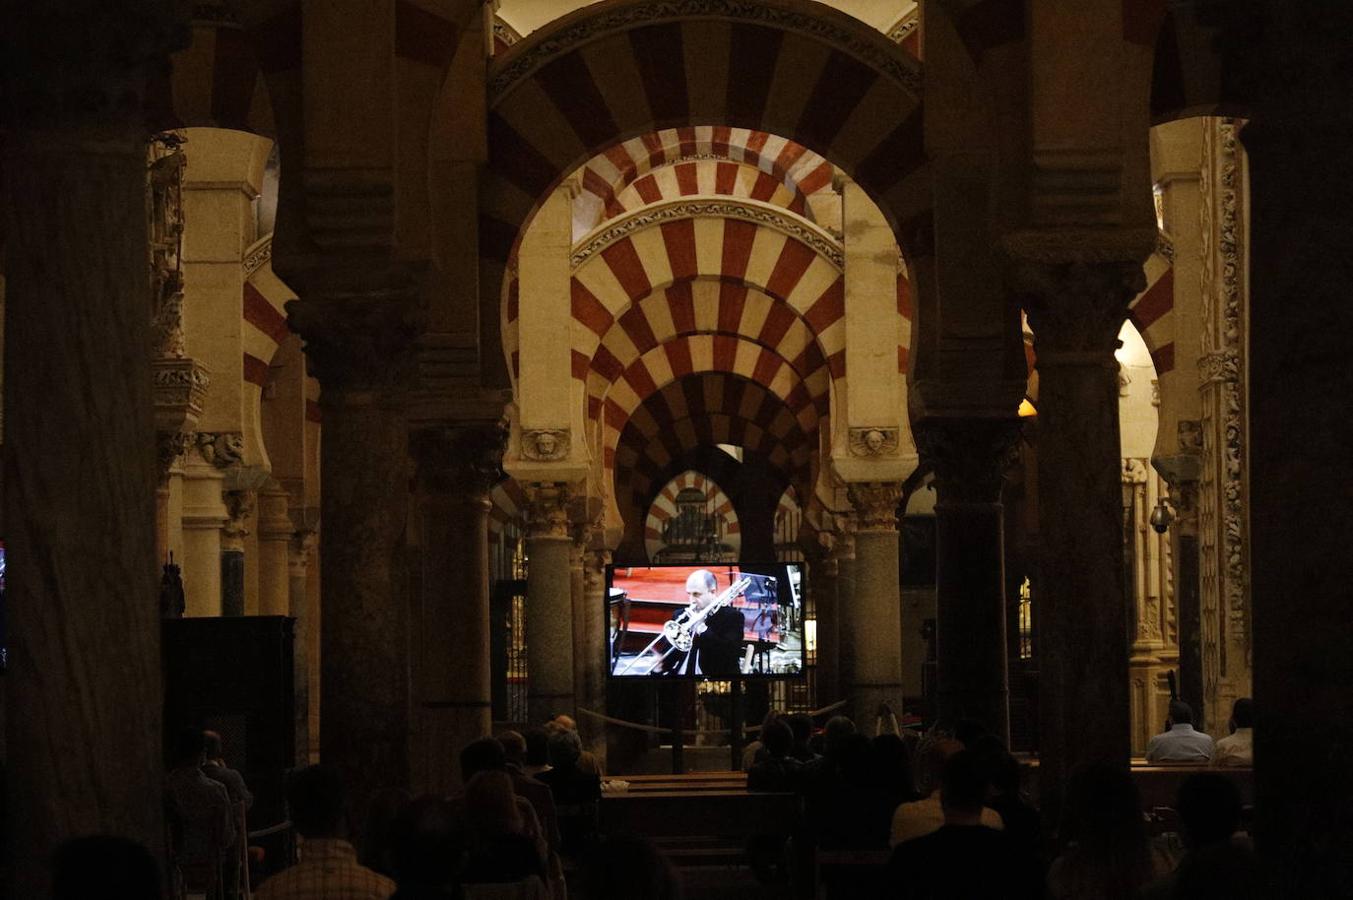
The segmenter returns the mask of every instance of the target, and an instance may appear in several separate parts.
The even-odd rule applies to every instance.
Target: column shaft
[[[1017,271],[1035,338],[1039,379],[1038,485],[1042,558],[1038,648],[1041,693],[1040,764],[1045,798],[1055,816],[1062,787],[1072,770],[1089,763],[1127,764],[1130,750],[1130,715],[1128,695],[1128,612],[1123,577],[1123,538],[1117,364],[1113,354],[1127,305],[1144,281],[1139,263],[1049,263],[1030,265]]]
[[[809,575],[813,591],[816,615],[816,667],[817,707],[825,706],[840,699],[841,685],[841,661],[839,601],[837,594],[839,562],[832,549],[822,554],[811,567]]]
[[[102,833],[128,836],[156,850],[163,846],[160,639],[157,603],[155,446],[149,371],[145,137],[136,124],[137,110],[103,95],[105,84],[71,85],[66,79],[83,79],[86,61],[62,57],[76,46],[108,54],[108,44],[92,31],[104,16],[85,10],[77,20],[64,6],[62,14],[44,9],[8,22],[4,53],[51,53],[58,61],[9,60],[34,81],[16,86],[16,95],[61,85],[87,109],[120,110],[128,119],[31,131],[11,120],[5,141],[3,209],[6,219],[4,519],[8,566],[8,672],[4,679],[10,897],[49,897],[49,860],[57,843],[79,834]],[[151,37],[120,23],[127,47]],[[120,72],[122,88],[134,95],[129,72]],[[60,22],[61,33],[42,33],[48,20]],[[43,98],[43,114],[60,114]]]
[[[899,569],[899,538],[896,520],[896,508],[900,498],[900,485],[884,484],[851,484],[850,496],[857,513],[858,528],[855,537],[854,590],[851,596],[842,598],[842,644],[850,643],[852,663],[848,693],[856,722],[863,728],[873,722],[879,704],[888,702],[895,711],[901,709],[902,689]]]
[[[526,620],[528,692],[528,713],[532,723],[538,724],[559,713],[573,713],[575,700],[573,660],[573,604],[570,574],[571,542],[567,511],[569,491],[561,485],[543,484],[530,488],[529,533],[526,541],[528,558]]]
[[[295,529],[288,514],[288,496],[284,489],[274,488],[260,492],[258,512],[259,550],[258,558],[259,578],[259,614],[266,616],[291,616],[291,596],[289,546],[295,534]]]
[[[491,733],[491,695],[488,522],[491,505],[488,492],[497,475],[502,436],[494,427],[458,429],[436,427],[421,429],[415,435],[412,448],[419,465],[419,504],[423,545],[419,626],[417,630],[420,658],[418,696],[424,791],[447,795],[461,785],[455,756],[464,745]]]
[[[577,688],[577,703],[581,707],[602,713],[606,713],[606,651],[607,625],[605,568],[610,559],[610,550],[589,550],[584,559],[585,566],[584,575],[585,601],[582,611],[586,634],[581,669],[584,678]],[[577,724],[585,746],[596,756],[604,772],[606,763],[607,733],[605,725],[586,715],[579,715]]]

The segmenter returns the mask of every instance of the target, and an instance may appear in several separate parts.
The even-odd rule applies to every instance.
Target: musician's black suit
[[[716,677],[735,677],[740,674],[739,662],[742,652],[744,633],[744,617],[742,611],[728,605],[705,618],[707,629],[702,633],[694,636],[688,665],[681,665],[679,671],[693,674],[697,672]]]

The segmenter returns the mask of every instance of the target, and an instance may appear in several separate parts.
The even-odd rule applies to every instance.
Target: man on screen
[[[692,648],[686,659],[677,664],[676,671],[683,674],[700,674],[717,677],[735,677],[740,674],[739,662],[743,642],[744,618],[741,611],[729,605],[709,614],[694,627]],[[691,573],[686,582],[685,590],[690,603],[698,614],[716,601],[718,594],[717,578],[709,570],[700,569]]]

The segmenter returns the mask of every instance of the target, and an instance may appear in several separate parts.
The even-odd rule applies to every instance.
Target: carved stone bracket
[[[190,431],[172,431],[168,432],[157,432],[156,438],[157,460],[157,472],[161,483],[166,479],[175,462],[187,453],[193,444],[194,433]]]
[[[243,464],[244,440],[241,432],[201,432],[196,435],[196,446],[199,453],[205,461],[219,469],[229,469]]]
[[[302,577],[306,575],[313,551],[317,542],[317,532],[312,529],[304,528],[294,531],[288,545],[288,566],[290,575],[294,577]]]
[[[524,429],[521,438],[521,453],[523,458],[536,461],[558,461],[568,457],[571,444],[571,436],[569,428],[551,428],[549,429]]]
[[[940,503],[998,503],[1005,474],[1018,458],[1020,426],[1018,421],[1009,419],[947,418],[935,417],[918,423],[913,429],[922,462],[933,470]]]
[[[1123,484],[1128,485],[1145,484],[1148,478],[1148,472],[1145,461],[1139,458],[1129,458],[1122,459],[1121,480]]]
[[[548,537],[570,539],[569,507],[573,492],[566,483],[537,483],[526,487],[527,500],[527,517],[528,533],[530,537]]]
[[[848,444],[851,454],[860,457],[872,457],[896,455],[899,445],[899,429],[892,427],[853,427],[848,430]]]
[[[410,452],[415,461],[418,482],[427,490],[453,493],[472,501],[487,502],[489,491],[503,479],[501,463],[507,436],[506,425],[501,422],[491,423],[429,426],[415,430],[410,436]]]
[[[854,509],[858,531],[897,531],[898,506],[901,499],[901,484],[892,482],[872,482],[870,483],[852,483],[848,485],[848,495]]]

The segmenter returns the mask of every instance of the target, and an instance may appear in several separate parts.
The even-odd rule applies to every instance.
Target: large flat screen
[[[638,567],[612,566],[607,568],[608,666],[612,678],[682,677],[721,680],[743,677],[786,677],[804,673],[805,651],[801,565],[793,563],[677,565]]]

